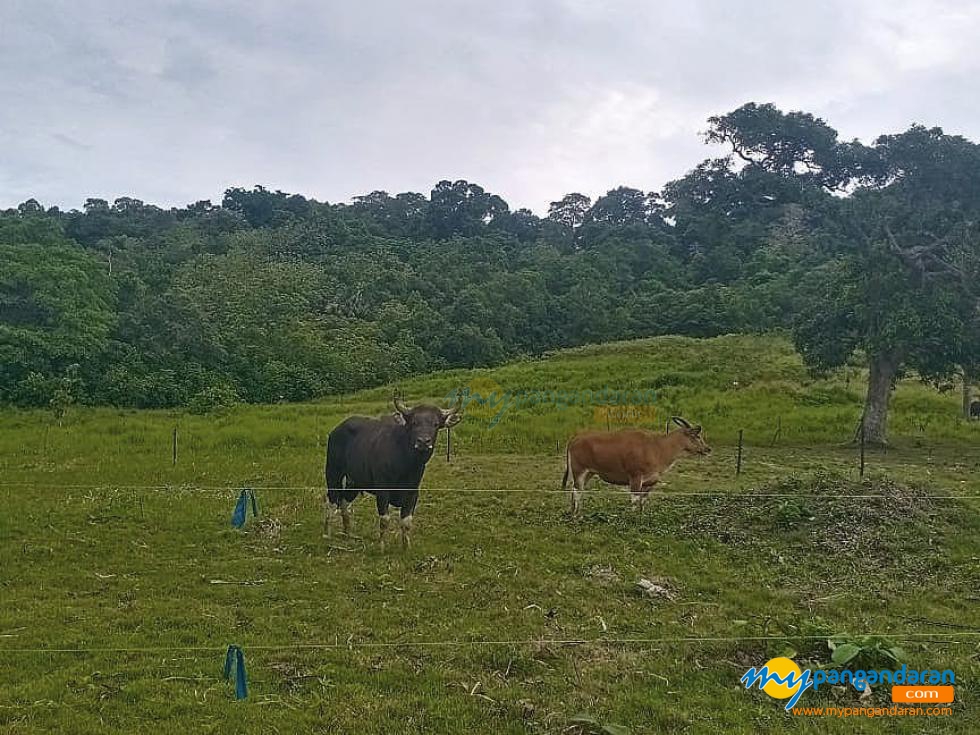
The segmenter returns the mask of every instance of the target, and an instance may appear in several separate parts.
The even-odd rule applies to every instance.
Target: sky
[[[0,0],[0,209],[34,197],[47,206],[80,207],[87,197],[131,196],[167,207],[220,197],[227,187],[261,185],[336,203],[374,190],[427,192],[440,179],[466,179],[502,196],[512,205],[544,214],[549,203],[574,190],[595,197],[620,184],[653,191],[722,150],[703,143],[708,118],[752,101],[818,114],[848,138],[872,139],[917,122],[980,140],[980,48],[980,3],[963,0],[821,0],[663,0],[385,1],[264,0],[207,2]]]

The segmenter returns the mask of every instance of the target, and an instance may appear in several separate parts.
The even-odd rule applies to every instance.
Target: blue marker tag
[[[247,512],[247,490],[243,489],[240,494],[232,516],[231,523],[235,528],[241,528],[245,524]]]
[[[233,669],[235,675],[236,695],[236,699],[245,699],[248,695],[247,675],[246,671],[243,651],[238,645],[230,645],[227,651],[224,668],[224,679],[228,680],[231,676]]]

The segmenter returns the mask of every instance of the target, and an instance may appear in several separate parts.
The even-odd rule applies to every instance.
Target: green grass
[[[703,423],[716,452],[708,459],[680,462],[642,514],[633,514],[624,495],[595,484],[577,518],[569,517],[566,497],[555,492],[564,467],[555,443],[597,420],[591,407],[513,409],[491,430],[487,411],[474,410],[453,432],[454,462],[435,456],[426,475],[412,550],[377,547],[373,503],[355,504],[356,538],[321,536],[322,447],[328,430],[344,415],[384,410],[390,387],[310,405],[240,407],[220,417],[79,408],[59,424],[43,412],[5,412],[0,426],[0,732],[165,732],[562,733],[579,712],[635,732],[975,732],[980,729],[978,639],[964,633],[979,630],[980,426],[958,419],[958,397],[906,380],[895,394],[890,450],[868,454],[868,478],[857,478],[857,452],[847,444],[860,411],[863,375],[811,380],[788,344],[777,338],[728,337],[703,341],[669,338],[574,350],[485,372],[455,370],[398,385],[409,401],[444,396],[457,385],[495,383],[505,389],[655,388],[660,396],[651,428],[675,411]],[[800,663],[827,663],[825,636],[868,632],[902,633],[910,667],[954,669],[958,680],[953,714],[942,718],[842,719],[791,717],[775,700],[737,685],[743,670],[789,650]],[[252,696],[239,703],[219,673],[228,643],[242,644],[248,661]],[[228,526],[237,486],[257,486],[262,516],[239,532]],[[807,705],[859,706],[856,692],[831,688],[800,700]],[[638,577],[661,579],[673,598],[645,598],[634,589]],[[745,429],[744,473],[734,477],[734,440]],[[140,651],[18,652],[38,648],[132,648]],[[179,426],[179,462],[171,464],[173,426]],[[870,701],[888,705],[888,688],[877,688]],[[771,447],[778,418],[783,432]]]

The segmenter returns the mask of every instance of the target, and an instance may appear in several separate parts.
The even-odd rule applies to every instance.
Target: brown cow
[[[571,499],[572,513],[578,512],[579,494],[593,475],[597,475],[607,483],[630,487],[631,502],[640,508],[650,490],[682,455],[707,455],[712,451],[705,442],[701,425],[693,426],[681,417],[672,417],[672,421],[682,428],[678,431],[665,435],[642,429],[627,429],[611,432],[583,432],[576,435],[569,441],[566,451],[566,470],[561,484],[564,491],[570,475],[572,479]]]

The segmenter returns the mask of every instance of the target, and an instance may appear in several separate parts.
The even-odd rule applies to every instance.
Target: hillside
[[[536,391],[567,391],[579,394],[586,390],[655,391],[653,411],[640,411],[640,419],[629,424],[661,429],[667,416],[680,414],[704,425],[709,435],[722,444],[733,444],[739,430],[744,430],[745,444],[769,445],[780,426],[779,443],[794,445],[832,444],[850,441],[862,411],[867,371],[852,365],[820,379],[808,373],[788,339],[778,336],[731,335],[706,339],[666,337],[590,346],[553,352],[540,359],[511,363],[496,369],[443,372],[327,402],[329,407],[353,405],[364,411],[378,411],[396,388],[410,401],[443,400],[460,386],[486,398],[493,390],[498,397]],[[474,444],[482,451],[547,451],[581,426],[606,426],[602,408],[577,405],[558,409],[552,401],[533,406],[514,406],[503,411],[472,403],[475,420],[464,421],[454,433],[463,444]],[[894,443],[915,445],[932,440],[975,441],[980,437],[980,426],[961,419],[959,391],[942,392],[911,377],[901,382],[892,398],[891,431]],[[499,421],[491,428],[491,419],[499,414]],[[618,425],[614,411],[611,426]]]
[[[267,452],[290,462],[306,485],[322,482],[322,454],[327,432],[351,413],[373,415],[389,411],[392,392],[398,389],[409,404],[426,401],[442,403],[460,386],[482,394],[538,390],[655,390],[656,403],[629,424],[662,430],[666,418],[677,413],[703,425],[713,446],[734,446],[741,428],[746,447],[840,448],[850,442],[862,408],[865,374],[856,367],[820,380],[809,375],[787,339],[776,336],[725,336],[709,339],[666,337],[557,351],[539,359],[511,363],[495,369],[447,371],[315,403],[235,407],[202,416],[181,411],[73,408],[63,420],[38,410],[6,411],[0,424],[0,467],[13,479],[30,476],[39,468],[59,473],[96,457],[103,482],[131,482],[131,462],[140,462],[140,475],[150,474],[157,481],[201,482],[203,477],[221,477],[231,482],[259,479]],[[576,405],[558,409],[553,403],[510,408],[491,426],[498,410],[472,403],[466,409],[467,417],[451,432],[455,454],[554,454],[578,428],[608,426],[601,407]],[[909,378],[895,390],[891,420],[893,448],[928,452],[938,447],[948,451],[980,441],[980,423],[960,419],[958,391],[943,393]],[[178,428],[180,463],[171,467],[173,429]],[[251,467],[243,467],[235,457],[238,451],[251,452]],[[609,426],[625,425],[613,415]]]

